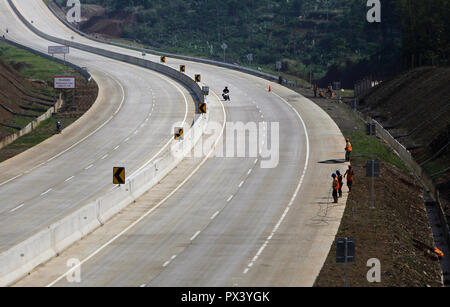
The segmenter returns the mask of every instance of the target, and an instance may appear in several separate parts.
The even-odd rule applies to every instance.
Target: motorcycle
[[[223,93],[222,96],[225,101],[230,101],[230,97],[228,93]]]

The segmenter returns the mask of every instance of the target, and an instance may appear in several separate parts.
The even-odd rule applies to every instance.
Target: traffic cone
[[[268,91],[271,92],[271,86],[269,84],[269,88]]]

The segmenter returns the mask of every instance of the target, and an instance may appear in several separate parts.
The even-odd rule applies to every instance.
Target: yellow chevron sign
[[[166,57],[165,56],[161,56],[160,60],[161,58],[161,63],[165,63],[166,61]]]
[[[195,77],[195,82],[201,82],[201,75],[200,74],[196,74]]]
[[[174,139],[177,140],[182,140],[183,138],[184,129],[182,128],[176,127],[175,130],[174,135]]]
[[[125,184],[125,168],[123,167],[114,167],[113,170],[113,183],[116,184]]]

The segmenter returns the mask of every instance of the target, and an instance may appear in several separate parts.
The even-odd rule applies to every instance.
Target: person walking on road
[[[332,174],[333,181],[332,186],[333,191],[332,195],[334,200],[334,203],[338,203],[338,198],[339,182],[336,174]]]
[[[340,198],[342,197],[342,193],[343,181],[343,176],[339,170],[336,171],[336,172],[339,185],[338,191],[339,197]]]
[[[352,186],[353,185],[354,173],[352,167],[352,165],[349,165],[349,167],[345,174],[344,175],[344,179],[346,176],[347,180],[347,185],[349,189],[349,192],[351,192]]]
[[[347,137],[346,141],[346,145],[345,149],[346,153],[345,160],[346,162],[350,162],[350,159],[352,151],[352,146],[349,139]]]

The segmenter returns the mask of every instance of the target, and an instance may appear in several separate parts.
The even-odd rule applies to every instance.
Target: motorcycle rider
[[[61,133],[62,127],[62,125],[60,121],[57,121],[56,125],[57,133]]]
[[[230,92],[228,88],[228,87],[227,85],[223,91],[223,94],[222,95],[225,101],[226,100],[230,100],[229,96],[229,92]]]

